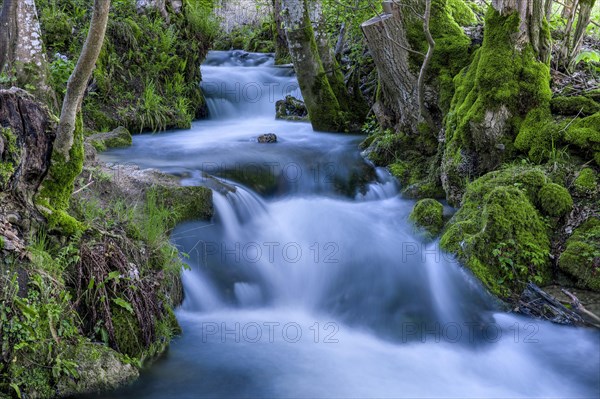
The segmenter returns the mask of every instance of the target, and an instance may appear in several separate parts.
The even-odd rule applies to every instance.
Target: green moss
[[[17,137],[10,128],[0,127],[0,139],[4,146],[4,152],[0,154],[0,189],[4,189],[10,178],[13,174],[20,158],[20,150],[17,145]]]
[[[541,169],[522,166],[514,166],[486,174],[468,185],[462,206],[449,222],[440,243],[445,250],[455,253],[494,294],[506,297],[520,292],[523,287],[522,283],[531,280],[540,283],[550,281],[550,241],[544,220],[535,206],[538,190],[544,185],[546,178]]]
[[[76,127],[74,133],[74,140],[70,152],[69,160],[67,161],[59,154],[55,152],[52,155],[51,165],[47,176],[43,183],[38,195],[36,201],[47,218],[50,229],[57,229],[61,230],[66,234],[74,234],[84,229],[83,225],[68,214],[66,211],[69,207],[71,196],[73,192],[75,179],[81,172],[83,168],[84,153],[83,144],[83,124],[81,114],[76,120]]]
[[[474,25],[477,21],[475,14],[469,5],[467,5],[467,2],[462,0],[447,0],[447,6],[448,12],[452,17],[457,24],[461,26],[467,26]]]
[[[538,200],[541,208],[545,214],[556,217],[564,215],[572,209],[573,205],[573,201],[567,189],[555,183],[548,183],[541,188],[538,194]]]
[[[416,203],[409,217],[410,220],[420,227],[426,230],[430,236],[436,236],[442,229],[444,224],[443,215],[443,205],[434,199],[422,199]]]
[[[575,193],[580,196],[592,195],[598,191],[599,185],[597,173],[591,168],[583,168],[579,173],[573,184]]]
[[[452,0],[448,2],[444,0],[434,0],[432,4],[430,24],[430,31],[436,44],[427,77],[427,83],[440,88],[438,105],[441,110],[445,112],[449,109],[454,90],[453,77],[468,64],[470,57],[469,51],[471,42],[457,22],[453,17],[453,10],[460,14],[459,9],[467,15],[470,11],[461,0]],[[412,48],[424,54],[428,47],[424,34],[422,21],[414,16],[409,19],[407,25],[407,38]],[[417,75],[424,58],[417,54],[410,53],[409,60],[412,68]],[[461,20],[462,15],[458,15]]]
[[[597,165],[600,165],[600,112],[599,112],[587,117],[578,119],[574,121],[564,122],[562,126],[563,130],[567,129],[564,138],[567,143],[577,146],[580,153],[587,159],[593,159]]]
[[[594,89],[584,93],[584,96],[593,100],[597,102],[600,102],[600,89]]]
[[[558,145],[562,144],[563,133],[559,125],[555,123],[549,111],[546,107],[541,107],[531,110],[527,115],[520,128],[514,143],[516,148],[522,151],[527,152],[528,156],[533,162],[540,163],[550,158]]]
[[[569,116],[574,115],[588,116],[600,111],[600,104],[599,104],[590,98],[582,96],[576,96],[568,97],[563,96],[559,97],[556,97],[551,100],[551,108],[552,112],[561,115]]]
[[[129,131],[124,127],[119,127],[114,130],[108,133],[98,133],[91,136],[87,139],[96,150],[100,152],[104,151],[109,148],[129,147],[132,143],[132,137]]]
[[[115,335],[115,339],[119,352],[135,358],[141,358],[144,352],[145,346],[143,342],[141,329],[135,315],[119,307],[113,306],[111,307],[112,319],[112,323],[114,327]]]
[[[211,218],[213,214],[212,199],[212,191],[204,187],[190,186],[182,186],[178,187],[155,187],[157,203],[157,205],[169,209],[173,214],[177,215],[175,222],[190,220],[199,220],[197,219],[207,220]]]
[[[0,250],[4,249],[5,244],[4,239],[4,237],[2,236],[0,236]]]
[[[559,267],[563,270],[577,278],[577,282],[580,287],[600,291],[600,219],[595,216],[584,223],[574,231],[572,236],[567,240],[565,250],[560,256],[559,261]]]

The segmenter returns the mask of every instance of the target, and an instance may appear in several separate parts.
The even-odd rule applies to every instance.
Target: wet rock
[[[259,136],[258,138],[258,142],[261,143],[276,143],[277,141],[277,136],[273,133],[267,133],[269,134],[264,134]]]
[[[276,119],[280,119],[294,121],[308,121],[308,112],[304,103],[300,100],[290,95],[287,95],[284,100],[280,100],[276,102]]]

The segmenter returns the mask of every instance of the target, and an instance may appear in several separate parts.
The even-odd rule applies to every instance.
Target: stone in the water
[[[290,95],[287,95],[284,100],[280,100],[276,102],[276,119],[281,119],[295,121],[308,121],[308,112],[304,103],[300,100]]]
[[[267,133],[269,134],[264,134],[259,136],[258,138],[258,142],[261,143],[273,143],[277,142],[277,137],[276,135],[272,133]]]

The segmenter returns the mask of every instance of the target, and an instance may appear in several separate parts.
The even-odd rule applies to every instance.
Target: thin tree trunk
[[[307,5],[307,0],[282,0],[282,14],[290,53],[298,79],[299,85],[309,114],[309,118],[314,129],[326,131],[339,131],[344,130],[345,126],[344,116],[339,103],[328,81],[317,47]]]
[[[579,2],[579,9],[578,18],[574,34],[569,56],[569,64],[575,58],[580,49],[586,29],[589,24],[591,20],[591,12],[594,5],[596,1],[588,1],[584,2]]]
[[[275,64],[278,65],[283,64],[289,61],[289,53],[287,41],[285,31],[283,25],[283,19],[281,13],[282,5],[280,0],[272,0],[273,8],[273,14],[275,29],[274,35],[275,37]]]
[[[71,148],[73,144],[74,136],[76,115],[81,105],[87,84],[90,78],[103,44],[110,8],[110,0],[95,0],[93,8],[93,13],[88,34],[76,66],[68,81],[66,94],[63,103],[59,124],[57,130],[57,138],[54,145],[54,150],[68,161]]]
[[[18,0],[4,0],[0,14],[0,73],[4,70],[5,66],[9,65],[12,58],[11,42],[13,44],[16,36],[16,8]]]

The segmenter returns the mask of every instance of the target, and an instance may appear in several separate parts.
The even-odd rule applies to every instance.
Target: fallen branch
[[[588,317],[596,322],[589,322],[599,328],[600,328],[600,317],[593,313],[587,310],[581,303],[577,297],[566,289],[561,289],[561,291],[571,299],[571,306],[580,314],[588,316]]]

